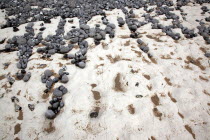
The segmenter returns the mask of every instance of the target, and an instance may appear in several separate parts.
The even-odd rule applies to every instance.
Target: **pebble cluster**
[[[53,93],[52,100],[49,101],[50,105],[48,108],[48,109],[45,114],[46,118],[51,119],[55,118],[56,117],[56,113],[57,115],[63,106],[64,108],[64,103],[62,99],[62,96],[68,92],[67,88],[66,88],[62,85],[53,90]],[[70,74],[67,71],[66,73],[66,68],[61,68],[63,69],[60,69],[56,77],[55,75],[54,78],[50,78],[54,75],[53,71],[48,69],[44,71],[44,73],[41,77],[41,81],[46,84],[46,88],[48,88],[43,92],[47,93],[51,90],[53,85],[59,81],[62,83],[67,83],[69,80],[68,76],[66,76]]]
[[[21,110],[22,110],[22,108],[19,104],[19,99],[17,97],[13,96],[12,95],[11,100],[14,104],[15,110],[17,112]]]
[[[26,69],[29,57],[32,55],[33,47],[40,43],[46,47],[36,49],[38,53],[42,53],[44,58],[50,57],[56,53],[66,54],[64,58],[74,59],[70,62],[81,68],[85,67],[86,54],[88,49],[88,43],[84,40],[88,38],[93,38],[96,45],[100,44],[100,40],[105,40],[106,33],[111,38],[115,37],[115,25],[109,22],[104,11],[102,10],[111,10],[115,8],[121,9],[125,16],[125,21],[121,16],[117,19],[119,27],[122,27],[126,23],[131,32],[130,37],[133,38],[139,38],[137,29],[146,24],[151,23],[152,29],[160,29],[169,36],[175,40],[179,40],[181,36],[180,33],[175,33],[172,29],[180,28],[186,38],[191,38],[201,35],[208,45],[210,42],[209,31],[209,27],[205,27],[204,21],[197,21],[201,24],[198,26],[199,32],[197,33],[192,29],[183,26],[180,21],[180,17],[173,12],[175,9],[180,10],[183,16],[187,13],[183,13],[182,6],[186,5],[191,1],[187,0],[178,0],[176,5],[171,1],[160,0],[142,1],[119,0],[115,1],[103,1],[98,0],[98,3],[87,1],[82,2],[62,0],[62,2],[49,1],[43,0],[42,2],[28,1],[16,1],[12,0],[8,2],[0,1],[0,9],[5,9],[8,16],[13,16],[13,18],[8,17],[7,22],[2,28],[11,27],[17,28],[18,26],[27,22],[32,22],[26,26],[26,33],[22,36],[15,36],[7,41],[5,48],[8,51],[13,51],[18,50],[19,62],[16,66],[20,69]],[[43,39],[41,34],[47,27],[41,27],[39,32],[35,38],[33,26],[33,22],[42,20],[46,23],[51,23],[50,19],[57,16],[61,16],[62,17],[58,25],[55,35],[49,35]],[[80,20],[80,25],[77,29],[74,25],[71,30],[65,35],[64,27],[66,23],[66,18],[71,18],[77,16]],[[106,25],[105,30],[101,29],[98,23],[95,28],[91,28],[85,23],[96,15],[101,15],[102,23]],[[125,7],[134,8],[143,8],[147,12],[141,16],[146,20],[142,21],[138,21],[133,9],[128,11]],[[172,19],[172,24],[167,26],[162,25],[155,17],[160,15],[165,15],[167,19]],[[76,42],[79,45],[80,49],[75,55],[67,54],[70,51],[74,48]],[[203,15],[210,10],[205,6],[201,7]],[[208,2],[208,0],[197,0],[196,2],[200,4]],[[156,15],[152,17],[150,13],[155,11]],[[72,44],[65,44],[69,39]],[[158,8],[148,8],[148,6],[155,6]],[[25,4],[27,8],[20,8]],[[208,22],[210,17],[206,17],[206,21]],[[50,10],[44,10],[44,8],[50,8]],[[67,22],[73,22],[71,19]],[[35,6],[39,8],[31,8]],[[30,17],[34,17],[29,21]],[[44,26],[43,22],[40,26]]]
[[[61,108],[65,107],[64,106],[64,102],[62,101],[62,97],[65,92],[62,91],[65,90],[66,90],[67,93],[67,89],[65,87],[61,86],[59,87],[54,90],[53,94],[55,97],[51,98],[53,99],[49,101],[50,105],[48,108],[48,109],[45,113],[45,117],[49,119],[54,119],[59,112],[60,112]],[[54,93],[56,93],[56,95],[60,94],[59,95],[58,97],[57,95],[56,97]],[[55,92],[55,90],[56,90],[58,91]],[[59,91],[60,93],[58,93]]]
[[[17,64],[17,68],[21,70],[16,73],[16,77],[18,80],[22,80],[25,82],[29,81],[30,77],[31,77],[31,73],[30,72],[26,72],[27,65],[29,61],[30,56],[31,56],[33,51],[33,47],[39,44],[43,38],[42,37],[42,32],[38,33],[35,37],[34,28],[33,30],[34,23],[28,23],[26,27],[25,26],[26,33],[22,36],[15,36],[7,40],[7,44],[5,46],[5,51],[9,52],[12,51],[18,51],[17,56],[18,54],[19,61]]]
[[[33,52],[33,48],[38,45],[44,46],[37,49],[38,53],[42,54],[42,58],[48,58],[57,53],[62,54],[65,59],[70,59],[72,64],[82,69],[86,67],[86,63],[88,46],[87,38],[93,38],[95,45],[99,45],[102,40],[105,40],[107,35],[111,38],[115,37],[116,24],[110,23],[106,16],[105,10],[121,9],[125,16],[126,17],[118,17],[117,21],[119,28],[127,25],[130,31],[130,37],[136,39],[140,49],[151,57],[149,53],[149,47],[141,40],[137,30],[142,26],[150,23],[152,29],[159,29],[168,36],[175,40],[179,40],[181,38],[181,34],[174,31],[174,29],[180,29],[185,38],[193,38],[199,35],[202,36],[206,43],[210,45],[210,27],[206,26],[205,22],[210,22],[210,16],[205,18],[205,20],[196,20],[200,25],[196,28],[200,31],[197,32],[193,29],[189,29],[188,27],[184,27],[180,19],[186,20],[184,11],[182,8],[192,1],[188,0],[177,0],[176,5],[173,1],[167,0],[151,0],[147,1],[141,0],[94,0],[96,1],[88,0],[58,0],[32,0],[28,1],[22,0],[1,0],[0,5],[0,9],[4,9],[6,13],[6,24],[1,27],[2,28],[13,27],[14,32],[20,31],[18,27],[22,24],[28,23],[25,27],[26,33],[22,36],[15,36],[7,40],[4,50],[0,50],[0,52],[7,51],[7,52],[18,51],[17,56],[18,54],[19,61],[16,68],[20,69],[16,74],[16,78],[25,82],[30,81],[31,73],[26,71],[27,66],[29,59]],[[62,96],[69,91],[62,85],[54,89],[53,96],[45,116],[50,119],[53,119],[63,106]],[[52,89],[53,85],[59,81],[66,84],[69,80],[68,76],[69,74],[64,68],[59,70],[58,75],[53,77],[54,73],[50,70],[45,70],[43,75],[41,77],[41,81],[46,84],[46,88],[45,93],[49,92]],[[59,16],[61,17],[54,35],[49,35],[44,39],[42,35],[46,28],[44,24],[51,24],[51,19]],[[101,15],[101,20],[104,25],[106,25],[105,29],[100,28],[100,24],[96,24],[94,28],[91,28],[87,23],[92,17],[97,15]],[[79,17],[79,27],[72,26],[71,30],[65,34],[64,25],[65,27],[66,22],[73,22],[73,17]],[[166,26],[162,25],[156,17],[161,15],[165,15],[166,20],[172,20],[171,24]],[[134,8],[138,9],[142,8],[146,13],[140,16],[144,18],[144,22],[137,19],[139,15],[134,12]],[[35,35],[33,26],[35,21],[41,21],[45,22],[40,24],[39,33]],[[205,3],[210,3],[210,0],[195,0],[194,3],[202,4]],[[209,13],[209,9],[205,6],[201,6],[202,14]],[[77,45],[79,46],[79,50],[74,54],[68,53]],[[14,79],[8,76],[8,80],[11,85],[14,83]],[[91,118],[97,117],[98,113],[90,113]],[[179,10],[182,17],[175,14],[174,10]],[[207,52],[203,55],[210,58],[210,53]],[[28,106],[32,111],[34,107],[32,104]],[[4,43],[6,39],[2,39],[0,44]],[[149,8],[149,6],[153,6],[153,8]],[[66,21],[68,17],[70,20]],[[150,13],[156,13],[154,15]]]
[[[30,72],[26,73],[26,72],[23,68],[22,70],[16,73],[16,78],[19,80],[23,80],[25,82],[29,81],[30,77],[31,77],[31,73]]]

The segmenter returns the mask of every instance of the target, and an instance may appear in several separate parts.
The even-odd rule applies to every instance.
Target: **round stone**
[[[56,115],[52,110],[47,110],[45,113],[45,117],[49,119],[54,119]]]
[[[137,43],[141,45],[142,43],[143,45],[143,41],[141,39],[137,39]]]
[[[62,90],[62,93],[65,94],[68,92],[67,88],[64,87]]]
[[[9,44],[6,44],[5,47],[5,49],[9,50],[13,47]]]
[[[53,75],[53,72],[50,70],[48,69],[44,71],[44,73],[45,77],[49,77]]]
[[[64,73],[64,69],[60,69],[59,71],[59,75],[62,76]]]
[[[20,73],[16,73],[16,75],[17,79],[21,80],[22,78],[23,80],[24,74]]]
[[[47,88],[51,88],[53,84],[53,81],[50,77],[46,82],[46,86]]]
[[[60,106],[61,108],[64,107],[64,102],[62,101],[60,101]]]
[[[206,57],[210,57],[210,53],[205,53],[205,55]]]
[[[106,26],[112,27],[110,28],[115,29],[116,28],[115,24],[111,23],[110,23]]]
[[[78,67],[83,68],[85,68],[86,64],[86,63],[82,61],[78,63]]]
[[[29,81],[30,77],[31,77],[31,73],[30,72],[26,74],[25,75],[23,78],[24,83],[25,82]]]
[[[56,50],[54,49],[50,49],[49,51],[48,49],[48,54],[52,55],[56,53]]]
[[[63,74],[61,80],[62,83],[67,83],[69,80],[68,76],[65,74]]]
[[[85,55],[87,52],[87,48],[84,48],[79,51],[83,54],[81,55]]]
[[[55,102],[57,103],[53,103],[52,107],[54,108],[52,109],[57,109],[59,106],[59,102]]]
[[[63,95],[62,91],[61,91],[57,88],[53,91],[53,95],[57,97],[59,97]]]
[[[90,114],[91,119],[92,118],[96,118],[98,116],[98,112],[93,112],[91,113]]]
[[[140,48],[143,52],[147,53],[149,51],[149,47],[145,46],[141,46]]]
[[[70,59],[76,58],[75,57],[75,55],[73,54],[69,54],[66,56]]]
[[[26,44],[27,40],[23,37],[19,37],[18,39],[17,37],[17,42],[19,45],[23,45]]]

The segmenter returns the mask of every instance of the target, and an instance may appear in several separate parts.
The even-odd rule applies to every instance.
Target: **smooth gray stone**
[[[17,42],[19,45],[23,45],[26,44],[27,40],[23,37],[19,37],[18,39],[17,37]]]
[[[112,27],[110,28],[115,29],[116,28],[115,24],[111,23],[110,23],[106,26]]]
[[[52,107],[54,108],[52,109],[57,109],[59,107],[60,103],[58,102],[54,103],[53,103]]]
[[[51,119],[55,118],[56,114],[51,110],[47,110],[45,113],[45,117],[49,119]]]
[[[63,95],[62,91],[61,91],[57,88],[53,91],[53,95],[57,97],[61,97]]]
[[[53,81],[50,77],[46,82],[46,86],[47,88],[51,88],[53,84]]]
[[[61,101],[59,106],[62,108],[63,106],[64,108],[64,103],[65,102]]]
[[[205,53],[205,55],[206,57],[210,57],[210,53]]]
[[[68,54],[68,58],[71,59],[75,58],[75,55],[73,54]]]
[[[31,77],[31,73],[30,72],[26,74],[25,75],[23,78],[24,83],[25,82],[29,81],[30,77]]]
[[[79,62],[78,65],[78,67],[83,68],[85,68],[86,64],[85,62]]]
[[[21,69],[22,66],[21,65],[19,61],[17,64],[17,68],[20,69]]]
[[[141,39],[137,39],[137,43],[141,45],[142,43],[143,45],[143,41]]]
[[[45,77],[49,77],[53,75],[53,72],[50,70],[48,69],[44,71],[44,73]]]
[[[86,30],[90,29],[90,27],[88,25],[84,24],[80,25],[80,28]]]
[[[49,51],[48,49],[48,54],[51,54],[52,55],[56,53],[56,50],[54,49],[50,49]]]
[[[63,83],[67,83],[69,80],[68,76],[65,74],[64,74],[61,79],[62,84]]]
[[[60,69],[59,71],[59,75],[62,76],[64,73],[64,69]]]
[[[140,48],[143,52],[147,53],[149,51],[149,47],[145,46],[141,46]]]
[[[35,44],[35,40],[31,39],[30,38],[27,42],[28,45],[30,46],[34,46]]]
[[[67,88],[64,87],[62,90],[62,93],[65,94],[68,92]]]
[[[5,47],[5,49],[11,49],[13,47],[9,44],[6,44]]]
[[[85,55],[87,52],[87,48],[84,48],[79,51],[83,54],[81,55]]]

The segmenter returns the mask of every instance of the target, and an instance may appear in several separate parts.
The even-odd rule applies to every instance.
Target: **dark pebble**
[[[96,118],[98,116],[98,112],[93,112],[91,113],[90,114],[91,119],[92,118]]]

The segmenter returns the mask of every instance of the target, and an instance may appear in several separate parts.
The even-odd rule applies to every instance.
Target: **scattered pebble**
[[[28,104],[28,108],[32,111],[35,109],[35,105],[33,104]]]
[[[136,98],[142,98],[144,96],[140,95],[136,95]]]
[[[98,112],[91,112],[90,115],[91,118],[95,118],[98,117]]]

